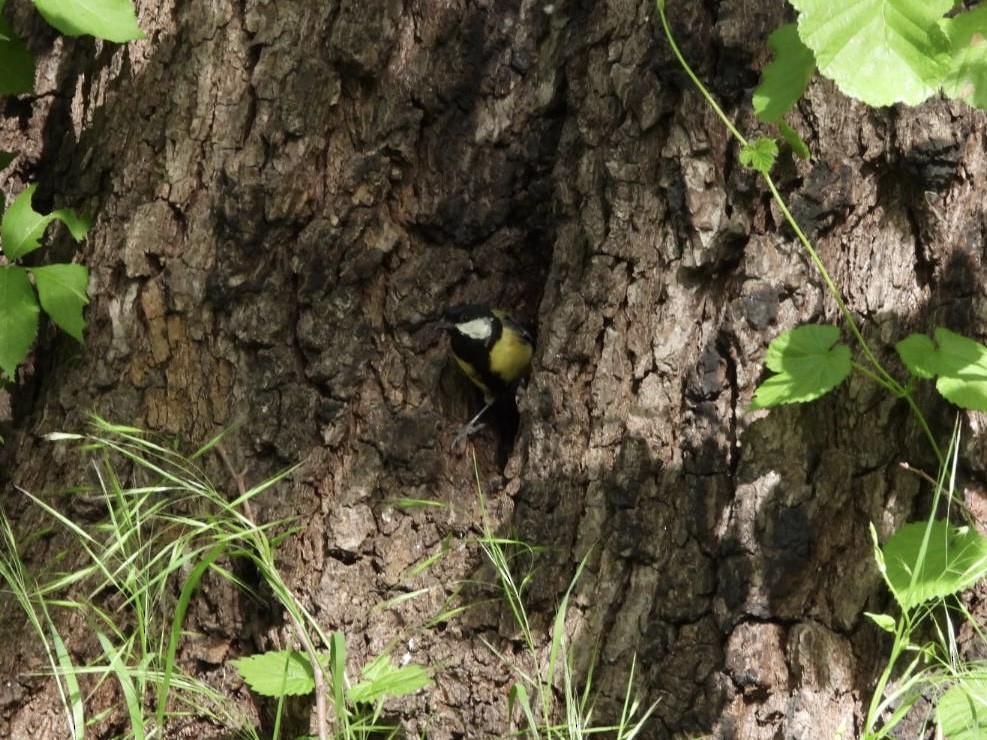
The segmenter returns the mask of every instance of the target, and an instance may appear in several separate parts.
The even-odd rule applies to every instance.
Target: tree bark
[[[898,463],[935,467],[905,406],[857,378],[815,405],[748,413],[768,341],[799,322],[839,320],[833,304],[757,177],[737,165],[737,146],[680,71],[662,38],[651,2],[277,3],[192,0],[139,7],[147,39],[121,47],[36,34],[31,43],[42,56],[37,99],[5,103],[23,133],[41,137],[4,183],[39,177],[49,198],[95,213],[95,226],[79,258],[93,271],[85,348],[46,331],[17,389],[3,453],[7,480],[31,491],[65,491],[84,474],[81,459],[39,439],[44,432],[82,429],[90,412],[197,444],[232,426],[226,449],[254,482],[295,461],[300,471],[258,501],[261,519],[296,518],[304,528],[281,549],[286,577],[327,629],[346,633],[353,671],[397,640],[413,661],[436,669],[436,686],[392,706],[405,731],[440,738],[508,735],[512,727],[505,690],[514,677],[487,644],[521,663],[526,659],[505,606],[476,608],[438,630],[424,627],[463,580],[489,577],[476,542],[484,507],[497,532],[543,547],[528,596],[542,639],[580,560],[587,560],[565,623],[581,678],[595,659],[596,719],[614,722],[636,657],[635,694],[657,704],[646,738],[702,734],[746,738],[855,736],[886,646],[862,612],[886,605],[867,526],[885,536],[912,514],[920,482]],[[778,180],[865,329],[887,358],[907,331],[941,326],[983,332],[984,118],[943,100],[912,109],[870,110],[815,80],[792,121],[814,153],[807,163],[783,157]],[[487,432],[474,441],[475,457],[448,449],[457,428],[471,415],[469,388],[450,362],[435,320],[444,305],[475,301],[507,308],[538,332],[534,372],[520,402],[522,425],[511,447]],[[776,1],[669,3],[671,21],[685,54],[743,130],[756,132],[748,94],[766,60],[765,38],[787,17]],[[1,702],[0,735],[60,736],[50,685],[24,675],[39,664],[27,632],[12,624],[0,656],[6,675],[19,677]],[[194,615],[234,657],[292,642],[287,619],[242,605],[230,590]],[[3,504],[24,534],[41,526],[41,517],[8,484]],[[393,504],[397,498],[434,499],[446,507],[409,511]],[[389,596],[421,588],[430,595],[380,610]],[[42,539],[28,557],[40,565],[56,548]],[[421,574],[412,568],[445,547],[447,555]],[[943,435],[950,411],[927,403]],[[20,8],[18,26],[41,28]],[[214,476],[233,486],[217,462]]]

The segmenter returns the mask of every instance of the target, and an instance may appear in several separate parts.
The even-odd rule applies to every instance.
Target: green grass
[[[937,727],[940,734],[952,738],[978,737],[987,730],[987,663],[962,658],[956,637],[964,623],[980,642],[986,645],[982,628],[960,599],[963,592],[987,576],[987,540],[968,526],[959,526],[934,516],[940,507],[954,510],[960,427],[957,423],[947,453],[949,464],[943,466],[935,483],[931,514],[926,521],[901,527],[882,547],[878,544],[876,531],[872,528],[876,560],[896,604],[897,614],[867,614],[878,627],[890,634],[892,642],[889,655],[878,678],[866,714],[863,737],[868,740],[890,737],[897,726],[920,705],[920,699],[930,699],[934,710],[926,719],[926,724]]]
[[[259,738],[262,732],[231,698],[186,670],[178,659],[181,646],[192,638],[184,624],[205,578],[217,578],[249,591],[235,574],[235,562],[247,560],[284,610],[299,649],[258,654],[231,661],[254,691],[275,701],[273,726],[262,730],[265,737],[281,737],[287,695],[312,695],[320,738],[364,739],[397,736],[400,728],[381,720],[388,700],[424,689],[431,684],[431,671],[415,665],[395,665],[385,653],[365,664],[356,677],[347,676],[346,638],[341,632],[326,634],[284,580],[276,561],[277,546],[294,531],[290,521],[256,524],[250,501],[283,481],[290,469],[250,489],[232,470],[219,436],[188,456],[159,443],[140,430],[96,419],[89,434],[51,434],[52,442],[75,444],[90,462],[95,487],[71,494],[86,497],[105,512],[100,521],[84,524],[59,509],[53,498],[20,491],[48,516],[56,541],[70,544],[38,573],[30,573],[19,553],[23,547],[5,513],[0,509],[0,576],[27,619],[43,651],[62,704],[67,737],[77,740],[124,725],[126,737],[165,738],[173,721],[195,718],[247,738]],[[493,598],[505,602],[524,639],[524,657],[512,660],[488,643],[516,676],[505,707],[515,723],[503,733],[538,738],[580,738],[603,733],[610,737],[633,739],[643,728],[655,705],[643,711],[633,696],[635,667],[631,664],[621,716],[606,724],[593,721],[592,660],[587,676],[575,676],[572,648],[565,634],[566,615],[583,563],[560,601],[547,635],[535,630],[525,605],[524,592],[537,581],[532,569],[540,548],[494,534],[481,490],[478,546],[494,568]],[[208,480],[198,461],[209,451],[216,451],[229,469],[236,490],[228,495]],[[439,615],[423,620],[422,631],[455,618],[476,604],[462,602],[462,584],[455,584]],[[448,538],[407,573],[410,580],[427,572],[451,552]],[[417,588],[380,604],[382,609],[394,608],[429,592]],[[405,499],[396,504],[414,509],[433,508],[436,502]],[[114,704],[95,707],[97,693],[118,697]],[[65,635],[84,636],[86,645],[67,645]],[[109,681],[115,690],[99,691]]]
[[[108,715],[86,716],[86,699],[107,680],[118,686],[129,735],[136,738],[162,737],[171,718],[194,716],[253,738],[258,736],[251,722],[230,699],[183,669],[176,659],[179,646],[187,637],[182,626],[201,581],[210,574],[245,588],[229,566],[238,559],[250,560],[291,619],[300,645],[314,652],[316,641],[328,646],[330,640],[285,583],[275,561],[276,546],[292,531],[287,522],[255,523],[249,514],[251,499],[283,480],[289,469],[259,485],[228,496],[211,484],[195,461],[220,442],[218,437],[189,456],[154,442],[140,430],[94,419],[92,434],[51,434],[51,441],[77,443],[90,458],[96,489],[73,494],[89,496],[106,511],[102,521],[84,526],[44,498],[22,491],[68,538],[80,558],[61,557],[73,569],[30,576],[24,566],[14,532],[5,514],[1,511],[0,575],[30,622],[44,650],[64,707],[69,735],[84,738],[87,729]],[[73,663],[59,628],[72,613],[83,621],[97,648],[97,658],[83,665]],[[122,483],[120,470],[125,470],[129,485]]]
[[[521,664],[504,654],[487,640],[486,645],[514,674],[516,679],[509,692],[510,716],[518,718],[513,735],[547,740],[578,739],[602,734],[620,740],[631,740],[641,732],[657,706],[657,701],[644,709],[635,697],[635,662],[631,663],[620,717],[610,722],[598,723],[594,720],[593,659],[586,675],[578,679],[574,672],[575,653],[566,633],[566,620],[572,596],[583,571],[588,553],[580,562],[556,609],[548,636],[540,634],[533,628],[531,618],[525,605],[525,592],[537,582],[537,573],[522,565],[523,576],[516,575],[518,563],[534,563],[540,549],[519,539],[496,536],[487,515],[487,508],[474,457],[482,520],[479,544],[497,576],[496,595],[505,602],[521,636],[527,659]],[[548,640],[547,654],[541,647],[546,636]]]

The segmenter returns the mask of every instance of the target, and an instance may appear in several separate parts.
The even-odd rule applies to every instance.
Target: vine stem
[[[694,85],[730,132],[733,137],[744,146],[749,145],[746,139],[723,111],[704,85],[695,74],[684,58],[673,37],[665,12],[665,0],[656,0],[656,4],[665,35],[672,49],[674,55]]]
[[[882,365],[867,342],[842,296],[817,252],[791,212],[769,173],[763,170],[757,170],[767,185],[775,202],[820,275],[828,292],[834,300],[845,322],[869,364],[870,368],[854,363],[854,367],[898,398],[903,399],[918,422],[941,466],[945,459],[926,420],[917,405],[909,390],[892,377]],[[675,41],[665,11],[665,0],[655,0],[664,33],[675,57],[694,85],[734,138],[744,147],[750,146],[748,140],[742,135],[686,61]]]

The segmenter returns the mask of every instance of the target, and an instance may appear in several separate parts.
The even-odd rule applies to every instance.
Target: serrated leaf
[[[0,266],[0,368],[9,379],[13,378],[17,366],[22,362],[35,338],[37,332],[39,309],[36,295],[25,268],[9,266]]]
[[[741,164],[764,174],[769,174],[777,157],[778,151],[777,143],[772,139],[762,137],[750,142],[742,147],[739,156]]]
[[[795,24],[787,24],[778,28],[769,36],[768,44],[774,54],[774,60],[763,69],[760,83],[753,94],[752,102],[756,115],[767,123],[778,123],[802,96],[815,68],[815,58],[811,50],[802,43]]]
[[[982,672],[974,675],[959,675],[957,680],[940,698],[936,706],[937,729],[939,736],[955,740],[979,740],[987,735],[987,681]]]
[[[987,540],[971,528],[954,526],[947,521],[939,520],[931,522],[917,522],[904,525],[887,542],[882,549],[886,566],[885,578],[894,596],[903,610],[910,609],[932,599],[944,598],[970,587],[987,574]],[[923,552],[927,527],[931,529]]]
[[[361,681],[349,689],[346,696],[351,702],[373,704],[388,696],[401,696],[415,692],[431,683],[431,678],[426,670],[416,665],[397,666],[391,663],[386,654],[378,657],[365,666],[362,672]]]
[[[89,274],[85,266],[74,264],[54,264],[29,269],[34,278],[41,305],[56,325],[82,343],[85,323],[82,313],[84,307],[88,302],[87,290]]]
[[[953,6],[953,0],[845,0],[839,3],[828,0],[792,0],[792,5],[799,11],[798,28],[801,39],[814,53],[819,71],[833,80],[843,92],[873,106],[884,106],[900,102],[917,105],[937,92],[947,71],[949,42],[938,23]]]
[[[897,343],[895,348],[909,372],[918,377],[925,379],[932,379],[938,373],[937,364],[937,354],[936,349],[931,339],[925,335],[919,334],[912,334]]]
[[[896,349],[911,373],[927,380],[937,376],[936,388],[943,397],[962,408],[987,412],[987,346],[939,326],[935,332],[935,343],[924,335],[913,334],[897,344]]]
[[[63,222],[77,241],[81,240],[89,229],[89,223],[70,209],[60,209],[47,214],[42,214],[34,210],[31,203],[37,184],[32,184],[18,195],[8,209],[0,222],[0,246],[9,260],[16,260],[40,247],[40,240],[48,226],[55,219]]]
[[[4,16],[0,15],[0,95],[18,95],[31,92],[33,88],[35,69],[33,58],[22,41],[17,38],[9,22]]]
[[[984,36],[987,32],[987,5],[981,4],[971,9],[960,13],[950,19],[944,20],[941,25],[949,39],[950,49],[950,66],[943,81],[943,90],[947,96],[964,101],[970,105],[987,110],[987,41]]]
[[[251,689],[262,696],[275,697],[304,695],[312,692],[315,686],[314,675],[310,661],[305,654],[297,651],[272,651],[233,660],[231,662]]]
[[[70,36],[89,35],[119,43],[146,37],[137,24],[134,7],[131,0],[34,0],[36,7],[48,23],[64,34]]]
[[[751,409],[766,408],[778,405],[811,401],[830,391],[845,379],[851,369],[851,354],[848,345],[839,343],[839,329],[832,325],[803,325],[795,328],[779,336],[770,344],[765,357],[765,365],[777,374],[768,378],[758,387],[751,405]]]
[[[951,402],[962,408],[980,411],[987,411],[987,346],[941,327],[936,329],[934,337],[938,346],[935,363],[938,376],[936,387],[940,394]]]

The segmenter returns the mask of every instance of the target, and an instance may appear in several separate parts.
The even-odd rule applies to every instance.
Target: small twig
[[[236,486],[240,498],[247,492],[245,477],[247,468],[238,473],[234,468],[231,459],[222,442],[218,442],[215,446],[216,451]],[[252,521],[256,521],[255,513],[249,500],[243,500],[243,507],[245,516]]]
[[[911,466],[908,462],[903,461],[899,463],[899,467],[916,475],[926,481],[934,487],[938,486],[938,482],[923,470]]]
[[[326,687],[325,677],[314,646],[306,631],[290,609],[286,609],[310,661],[312,668],[315,687],[317,725],[319,740],[328,740],[326,709],[325,703]]]
[[[973,511],[967,502],[953,497],[952,501],[961,511],[967,523],[979,531],[980,529]],[[939,486],[939,482],[934,479],[926,472],[920,469],[912,467],[909,463],[903,461],[899,463],[899,467],[904,470],[912,473],[924,480],[935,488]]]

